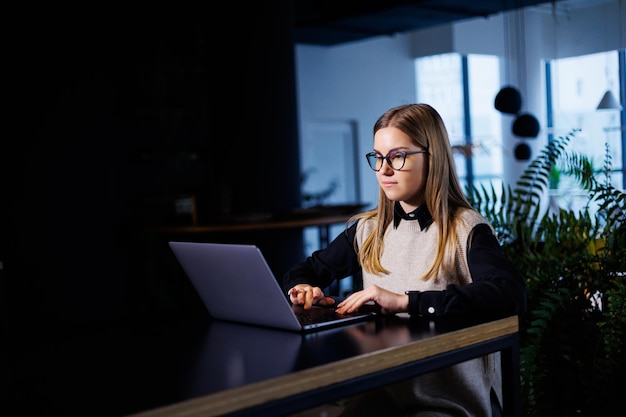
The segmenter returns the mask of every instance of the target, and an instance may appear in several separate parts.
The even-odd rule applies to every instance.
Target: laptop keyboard
[[[318,323],[329,322],[339,320],[343,318],[349,318],[355,316],[354,314],[340,314],[336,312],[334,308],[317,308],[315,307],[309,310],[304,310],[300,307],[296,309],[295,308],[294,312],[297,318],[302,325],[313,324]]]
[[[330,314],[314,314],[300,313],[296,315],[300,323],[304,325],[317,323],[335,320],[339,317],[334,313]]]

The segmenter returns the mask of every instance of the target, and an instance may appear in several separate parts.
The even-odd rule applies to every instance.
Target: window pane
[[[621,136],[619,110],[597,110],[596,108],[607,89],[612,91],[615,98],[619,97],[619,67],[617,50],[608,52],[554,60],[550,62],[552,82],[553,134],[558,137],[566,134],[575,129],[580,129],[570,144],[569,150],[578,152],[588,157],[597,169],[603,168],[607,143],[612,157],[612,168],[611,183],[618,188],[622,189],[622,155]],[[560,207],[578,210],[587,202],[586,193],[579,190],[574,179],[564,178],[553,193],[553,200],[557,200]]]
[[[461,55],[454,53],[444,54],[418,58],[415,62],[417,101],[429,104],[439,112],[447,128],[451,144],[456,146],[465,144],[464,131],[462,68]],[[467,173],[464,157],[455,152],[454,156],[457,172],[460,178],[465,182]]]
[[[570,144],[571,148],[588,156],[600,167],[604,159],[605,149],[605,143],[609,144],[613,158],[613,168],[621,169],[621,144],[619,130],[619,110],[595,110],[606,89],[610,89],[615,97],[619,97],[618,78],[618,58],[616,50],[608,52],[556,60],[551,63],[553,83],[553,115],[555,135],[562,135],[574,129],[582,129],[576,135],[576,139]]]
[[[463,97],[461,63],[461,55],[454,53],[418,58],[415,62],[416,70],[417,101],[429,104],[438,111],[443,119],[450,136],[450,140],[452,144],[464,142],[463,127]]]
[[[503,169],[501,114],[494,108],[494,100],[501,86],[499,71],[499,60],[497,56],[475,55],[468,55],[469,94],[470,98],[471,124],[473,151],[474,186],[478,186],[482,183],[486,186],[492,182],[498,191]]]

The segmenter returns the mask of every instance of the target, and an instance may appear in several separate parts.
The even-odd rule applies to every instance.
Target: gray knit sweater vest
[[[467,244],[469,235],[474,226],[482,223],[491,225],[482,215],[472,210],[464,210],[459,214],[460,220],[457,230],[458,243],[456,250],[455,272],[453,276],[439,276],[433,280],[426,281],[419,279],[431,265],[437,250],[438,229],[434,223],[422,231],[419,222],[402,220],[396,229],[391,222],[385,233],[381,263],[390,273],[386,275],[376,275],[363,271],[363,287],[375,284],[385,289],[401,294],[408,290],[426,291],[431,290],[444,290],[448,284],[466,285],[472,282],[467,261]],[[427,410],[438,410],[434,415],[443,416],[449,415],[460,416],[491,416],[491,401],[490,394],[492,387],[501,403],[501,377],[499,352],[486,357],[473,359],[442,370],[433,372],[384,388],[387,396],[391,395],[397,402],[411,410],[424,410],[417,415],[430,415]],[[375,220],[359,222],[357,230],[357,242],[360,247],[365,238],[375,227]]]

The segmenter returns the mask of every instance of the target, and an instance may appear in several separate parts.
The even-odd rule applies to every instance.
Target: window
[[[455,166],[462,184],[478,186],[492,184],[499,190],[503,171],[501,116],[493,105],[495,97],[501,87],[499,72],[499,57],[483,55],[462,55],[455,53],[444,54],[418,58],[415,62],[417,101],[427,103],[436,108],[441,115],[446,125],[454,151]],[[469,155],[462,150],[472,150]]]
[[[605,91],[609,89],[619,102],[620,87],[624,82],[624,69],[620,62],[620,56],[624,51],[605,52],[553,60],[546,63],[546,83],[548,102],[548,126],[551,137],[557,137],[568,133],[575,129],[581,129],[574,136],[569,149],[587,156],[592,162],[594,168],[602,169],[607,145],[612,158],[611,183],[617,188],[624,189],[624,131],[621,113],[619,109],[596,110]],[[587,202],[586,194],[580,190],[572,178],[564,178],[552,191],[552,203],[562,208],[578,210]]]

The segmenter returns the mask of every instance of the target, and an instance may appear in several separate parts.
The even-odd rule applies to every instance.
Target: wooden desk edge
[[[165,417],[218,416],[255,406],[368,374],[447,352],[519,332],[518,316],[513,316],[466,328],[406,344],[304,370],[298,372],[192,399],[135,414],[134,417]]]
[[[181,226],[161,227],[153,229],[155,232],[166,233],[186,234],[230,232],[239,231],[264,230],[271,229],[297,228],[323,226],[343,223],[347,222],[351,215],[333,215],[326,216],[298,219],[279,221],[268,221],[232,224],[215,225]]]

